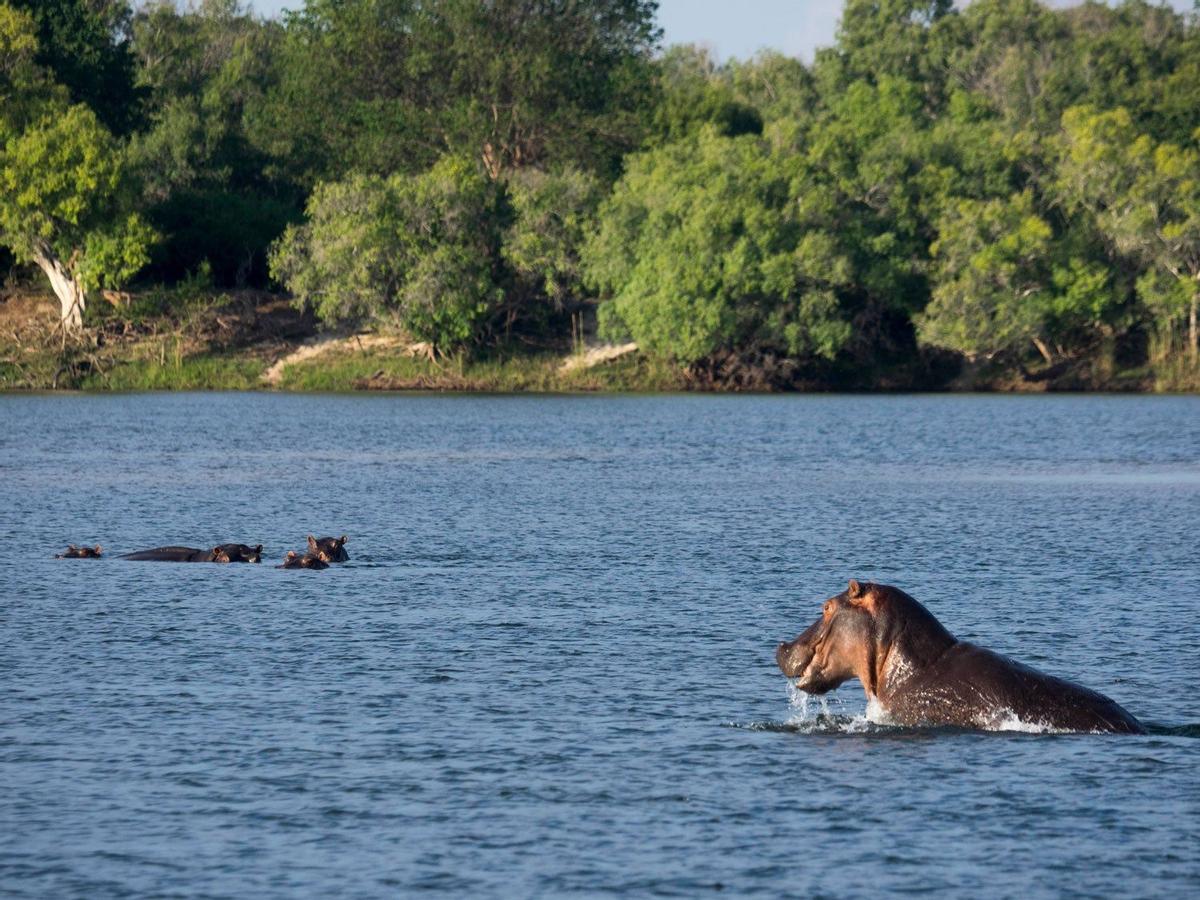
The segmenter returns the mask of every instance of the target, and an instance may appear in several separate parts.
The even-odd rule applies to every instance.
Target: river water
[[[391,897],[425,891],[457,896],[660,895],[855,896],[931,891],[957,896],[1196,896],[1200,877],[1200,397],[317,396],[200,394],[0,397],[0,893],[27,897],[226,896]],[[822,704],[794,696],[772,660],[776,642],[796,636],[850,577],[896,584],[923,602],[954,633],[1110,695],[1151,728],[1144,738],[890,728],[867,720],[861,686],[850,681]],[[109,557],[148,546],[237,542],[266,545],[263,566],[132,563]],[[319,573],[272,567],[311,533],[349,536],[350,562]],[[105,545],[101,561],[52,559],[69,542]]]

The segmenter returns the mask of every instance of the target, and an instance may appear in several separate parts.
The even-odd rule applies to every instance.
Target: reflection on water
[[[1022,896],[1192,895],[1196,877],[1196,638],[1200,631],[1200,571],[1195,538],[1200,502],[1200,400],[1184,397],[548,397],[137,395],[133,396],[0,396],[0,774],[0,892],[22,896],[297,896],[675,894],[872,896],[911,891]],[[821,699],[796,693],[773,665],[774,645],[799,633],[849,577],[895,583],[920,599],[956,634],[1111,695],[1150,727],[1145,738],[895,728],[867,709],[857,682]],[[262,566],[135,564],[110,557],[147,546],[265,543]],[[314,573],[272,568],[308,534],[350,534],[351,562]],[[52,560],[68,542],[105,545],[104,560]]]

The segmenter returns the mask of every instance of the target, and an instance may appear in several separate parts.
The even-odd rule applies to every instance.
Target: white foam
[[[1016,732],[1034,734],[1057,734],[1070,733],[1068,729],[1059,728],[1044,722],[1034,721],[1030,722],[1022,719],[1010,708],[998,708],[977,720],[978,727],[991,731]]]
[[[829,695],[814,696],[803,691],[788,681],[788,700],[791,713],[785,725],[805,732],[846,733],[862,733],[878,727],[895,727],[899,724],[890,715],[878,698],[872,696],[868,698],[865,710],[861,713],[845,710],[843,701],[838,697]],[[997,707],[977,717],[975,727],[988,731],[1034,734],[1059,734],[1070,733],[1069,729],[1060,728],[1043,721],[1025,721],[1009,707]]]
[[[891,725],[895,724],[878,698],[871,695],[868,699],[865,714],[865,719],[869,722],[879,725]]]

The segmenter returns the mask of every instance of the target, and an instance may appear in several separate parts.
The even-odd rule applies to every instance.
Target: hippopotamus
[[[307,536],[308,550],[307,555],[319,557],[323,562],[344,562],[350,560],[343,546],[349,541],[345,534],[339,538],[325,537],[318,539],[311,534]]]
[[[218,545],[208,550],[178,546],[167,546],[121,555],[119,559],[141,561],[203,562],[229,563],[233,562],[256,563],[261,562],[262,545],[250,546],[242,544],[230,543]]]
[[[1137,719],[1108,697],[1063,679],[1051,676],[984,648],[954,638],[923,605],[896,587],[850,580],[847,590],[825,601],[821,616],[793,641],[779,644],[775,655],[779,667],[804,692],[823,695],[851,678],[859,678],[870,704],[876,706],[889,722],[902,725],[945,725],[996,730],[1011,720],[1051,730],[1077,732],[1146,733]]]
[[[307,553],[302,555],[298,554],[294,551],[289,550],[282,564],[275,567],[282,569],[298,569],[298,568],[319,570],[329,568],[329,563],[312,553]]]
[[[56,559],[75,558],[100,558],[102,554],[102,547],[98,544],[93,547],[78,546],[70,544],[65,552],[55,556]]]

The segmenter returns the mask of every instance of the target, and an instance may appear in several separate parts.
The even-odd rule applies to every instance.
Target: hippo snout
[[[805,646],[801,639],[795,641],[780,643],[776,651],[776,663],[785,676],[793,678],[802,674],[813,656],[811,648]]]

